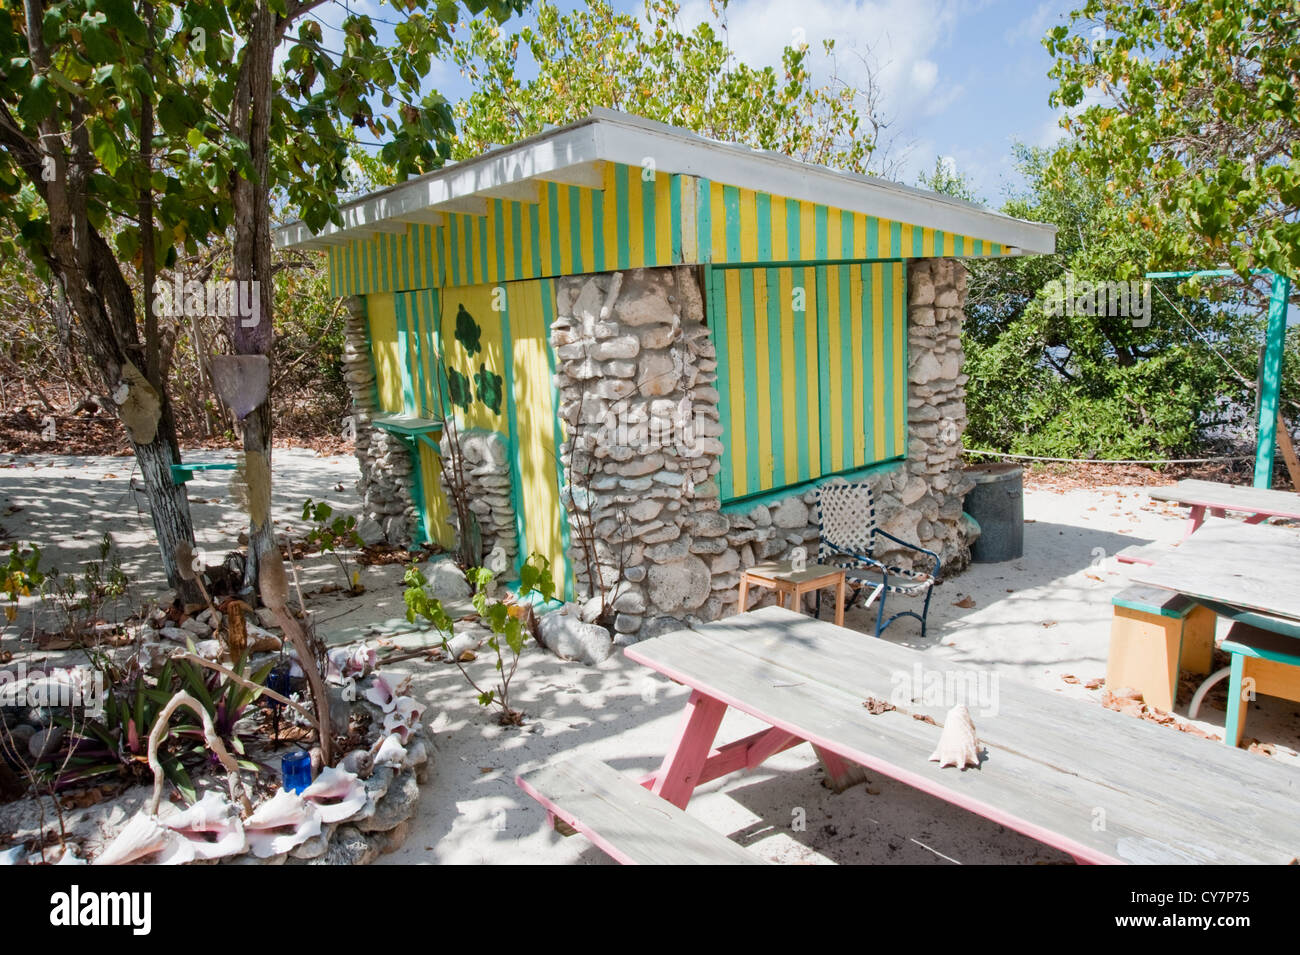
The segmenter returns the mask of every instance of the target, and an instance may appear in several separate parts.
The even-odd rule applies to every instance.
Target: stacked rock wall
[[[716,479],[721,450],[715,350],[708,333],[697,274],[692,268],[676,268],[562,278],[557,284],[557,316],[551,335],[567,438],[561,454],[571,529],[571,559],[585,619],[594,619],[604,603],[612,604],[616,639],[623,643],[737,611],[739,571],[762,561],[786,559],[799,546],[815,560],[818,535],[815,487],[749,507],[721,509]],[[961,504],[970,483],[961,473],[961,434],[966,424],[960,334],[967,272],[954,260],[920,260],[909,264],[908,461],[878,470],[864,479],[873,485],[883,528],[940,554],[946,572],[962,568],[970,557]],[[884,552],[892,562],[913,566],[906,552]],[[769,594],[753,589],[751,606]]]
[[[373,418],[379,412],[374,365],[370,356],[368,327],[363,298],[354,295],[347,300],[348,315],[345,322],[344,373],[352,397],[355,428],[355,450],[361,476],[356,486],[364,518],[361,531],[368,543],[383,540],[396,545],[405,545],[411,542],[417,519],[412,493],[413,481],[411,455],[404,440],[373,426]]]
[[[455,489],[448,482],[461,485],[470,510],[477,520],[484,560],[498,547],[503,551],[507,567],[513,567],[518,550],[514,507],[511,498],[511,479],[506,440],[501,434],[485,430],[471,429],[456,433],[454,443],[452,434],[445,433],[439,446],[446,466],[439,476],[448,504],[448,520],[454,530],[460,535],[455,507],[452,503]]]

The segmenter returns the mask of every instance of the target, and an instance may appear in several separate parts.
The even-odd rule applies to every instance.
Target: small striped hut
[[[965,419],[959,331],[966,284],[962,259],[1054,252],[1054,227],[1016,220],[952,198],[712,140],[669,126],[602,109],[585,119],[347,203],[340,224],[314,234],[299,222],[277,230],[276,245],[324,250],[332,292],[350,300],[349,380],[354,392],[366,509],[393,541],[452,545],[456,532],[440,466],[453,419],[477,487],[475,508],[485,549],[500,547],[515,564],[534,551],[548,557],[571,597],[618,591],[622,633],[645,633],[651,620],[705,618],[727,612],[741,565],[780,556],[815,534],[814,492],[819,482],[842,478],[875,482],[887,521],[958,560],[962,553],[960,435]]]

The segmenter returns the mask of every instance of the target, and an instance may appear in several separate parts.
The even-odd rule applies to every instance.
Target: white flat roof
[[[1054,253],[1056,226],[1013,218],[969,202],[871,176],[848,173],[794,160],[781,154],[713,140],[679,128],[607,109],[597,109],[588,117],[353,200],[341,206],[342,229],[331,224],[315,235],[301,222],[290,223],[274,231],[276,248],[328,246],[379,232],[405,231],[406,222],[437,222],[439,212],[481,214],[488,197],[534,201],[538,180],[597,186],[597,164],[608,161],[637,167],[652,158],[658,172],[692,175],[725,185],[740,187],[999,243],[1021,253]]]

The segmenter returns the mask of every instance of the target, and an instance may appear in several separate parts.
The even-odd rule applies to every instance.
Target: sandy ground
[[[547,827],[543,811],[514,785],[514,776],[567,753],[586,752],[629,774],[654,770],[675,732],[687,691],[615,654],[597,668],[565,663],[536,647],[526,650],[515,683],[515,704],[531,717],[523,730],[497,727],[452,665],[408,661],[391,668],[414,677],[413,694],[427,704],[437,761],[411,836],[385,863],[605,863],[609,860],[580,836],[563,840]],[[1128,583],[1128,570],[1113,555],[1130,544],[1179,539],[1182,519],[1178,508],[1150,501],[1141,489],[1027,490],[1024,557],[1012,562],[976,565],[937,588],[924,641],[914,620],[900,620],[885,637],[943,660],[990,669],[1001,679],[1021,681],[1097,704],[1102,692],[1082,685],[1105,674],[1112,595]],[[1042,863],[1067,861],[1052,849],[883,777],[836,796],[820,784],[822,772],[809,747],[797,747],[751,771],[706,784],[691,803],[691,813],[772,861],[803,863]],[[103,532],[111,531],[141,597],[161,587],[142,493],[132,491],[130,458],[0,458],[0,524],[10,541],[39,542],[48,561],[66,569],[91,557]],[[407,647],[425,641],[402,621],[401,567],[368,568],[364,597],[320,596],[311,601],[322,632],[331,643],[378,637]],[[347,509],[356,472],[354,458],[318,456],[308,451],[276,451],[274,512],[282,529],[299,525],[302,501],[309,496]],[[198,537],[211,556],[224,551],[243,524],[223,477],[198,479],[190,485]],[[1300,763],[1300,705],[1263,697],[1251,714],[1247,733],[1275,745],[1279,759]],[[314,557],[302,569],[306,591],[340,578],[333,563]],[[741,714],[725,719],[719,740],[744,736],[760,726]],[[1222,733],[1223,711],[1205,707],[1199,725],[1210,733]],[[851,613],[848,625],[868,631],[875,613]],[[483,656],[469,668],[487,678],[492,664]],[[217,460],[219,456],[197,452],[186,459]]]

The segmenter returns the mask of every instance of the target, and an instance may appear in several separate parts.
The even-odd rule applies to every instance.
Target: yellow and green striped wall
[[[946,256],[973,257],[1006,255],[1008,248],[993,242],[676,174],[645,175],[639,167],[605,162],[601,190],[541,181],[537,203],[487,198],[486,215],[444,213],[442,225],[409,224],[403,233],[380,233],[328,249],[331,292],[338,296],[469,286],[635,268],[687,264],[823,262]]]
[[[371,294],[365,297],[372,357],[376,371],[378,404],[384,412],[427,418],[444,418],[452,412],[460,430],[483,429],[498,432],[506,438],[520,559],[536,551],[550,561],[557,582],[569,579],[566,555],[568,529],[559,495],[558,450],[561,442],[548,336],[554,310],[554,286],[548,281],[508,283],[503,289],[490,285]],[[413,448],[419,512],[425,539],[451,548],[455,537],[447,521],[449,506],[441,490],[438,454],[427,442],[416,442]],[[504,387],[499,413],[477,399],[466,409],[452,408],[447,401],[447,368],[455,368],[472,380],[481,369],[502,376]],[[456,316],[462,307],[472,315],[480,330],[479,347],[472,355],[456,337]]]
[[[851,472],[906,455],[906,281],[903,261],[785,267],[755,266],[711,267],[708,274],[708,318],[717,354],[717,380],[724,449],[718,481],[722,501],[735,501],[831,475]]]

